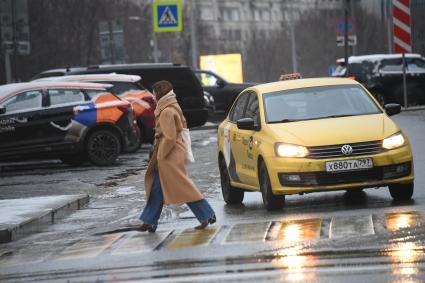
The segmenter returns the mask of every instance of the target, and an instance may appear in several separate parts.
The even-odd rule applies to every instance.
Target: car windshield
[[[383,113],[365,91],[361,87],[353,85],[342,85],[340,86],[330,86],[305,88],[268,93],[264,94],[264,103],[266,123],[280,123],[297,121],[339,117],[374,114]]]

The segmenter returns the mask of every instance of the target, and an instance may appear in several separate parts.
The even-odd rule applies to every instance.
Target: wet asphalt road
[[[215,130],[191,131],[196,162],[189,167],[190,174],[217,213],[218,223],[207,230],[199,232],[192,229],[197,223],[185,205],[165,207],[156,235],[132,232],[95,236],[96,233],[113,230],[137,222],[137,218],[144,204],[142,187],[148,147],[144,147],[135,154],[121,156],[116,166],[101,168],[88,165],[74,168],[62,164],[58,161],[40,161],[17,163],[0,168],[0,198],[17,198],[35,196],[87,193],[91,196],[90,204],[42,232],[8,244],[0,245],[0,281],[62,281],[78,282],[109,281],[193,282],[244,281],[251,282],[274,281],[304,282],[308,281],[321,282],[420,282],[425,280],[424,268],[425,210],[425,110],[399,114],[393,118],[408,135],[413,146],[416,176],[414,200],[402,203],[393,202],[386,188],[370,189],[361,194],[351,195],[344,192],[318,193],[300,196],[288,196],[285,209],[275,212],[264,211],[260,193],[247,193],[243,205],[229,207],[222,202],[216,156],[216,141]]]

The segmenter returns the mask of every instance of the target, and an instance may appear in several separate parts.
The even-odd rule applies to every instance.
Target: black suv
[[[343,58],[337,60],[338,66],[332,75],[338,77],[352,77],[357,81],[363,84],[375,97],[381,105],[392,102],[404,105],[403,84],[402,54],[375,54],[377,55],[353,56],[349,57],[349,71],[348,75]],[[425,59],[418,54],[405,54],[407,89],[407,100],[409,105],[425,104]]]
[[[227,113],[235,100],[237,95],[247,88],[255,85],[255,83],[232,83],[227,81],[218,75],[213,72],[204,70],[194,70],[195,74],[202,86],[205,91],[213,96],[214,101],[215,105],[215,111],[223,111]]]
[[[188,127],[203,126],[208,118],[208,111],[205,105],[203,90],[201,85],[190,68],[186,66],[178,64],[165,63],[151,64],[137,63],[135,64],[101,65],[98,66],[82,67],[48,70],[37,75],[32,79],[54,76],[85,74],[101,74],[112,73],[133,75],[137,75],[141,76],[143,86],[152,91],[152,85],[156,82],[162,80],[168,80],[173,84],[177,99],[183,111],[188,123]]]

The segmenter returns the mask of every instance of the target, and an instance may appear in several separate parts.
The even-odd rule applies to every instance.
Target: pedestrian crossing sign
[[[180,32],[182,29],[182,17],[181,0],[173,1],[153,1],[153,16],[154,32]]]

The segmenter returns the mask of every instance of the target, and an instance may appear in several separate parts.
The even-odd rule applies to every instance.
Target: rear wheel
[[[412,182],[413,183],[403,184],[397,184],[389,185],[389,191],[393,199],[397,201],[409,200],[412,198],[414,190],[414,183]]]
[[[231,185],[226,163],[224,159],[225,158],[221,158],[219,162],[219,167],[221,182],[222,193],[224,201],[228,204],[241,204],[244,198],[244,193],[245,192],[240,189],[236,188]]]
[[[272,189],[270,180],[268,172],[266,166],[264,162],[261,162],[260,167],[260,188],[262,195],[264,207],[269,211],[273,210],[277,210],[283,208],[285,200],[285,195],[274,195]]]
[[[86,149],[89,160],[94,164],[98,166],[102,166],[111,165],[115,162],[119,155],[121,150],[121,144],[119,138],[116,133],[110,130],[96,130],[88,137]]]

